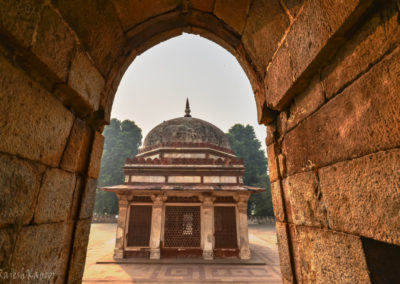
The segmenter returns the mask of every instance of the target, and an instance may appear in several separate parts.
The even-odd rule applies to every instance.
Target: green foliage
[[[117,119],[112,119],[109,126],[106,127],[103,133],[105,140],[102,157],[100,175],[98,181],[98,187],[109,186],[121,184],[124,182],[124,173],[122,168],[127,157],[135,157],[141,144],[142,136],[141,130],[133,121],[125,120],[122,122]],[[96,195],[95,212],[101,214],[118,214],[118,199],[114,193],[97,190]]]
[[[243,178],[244,185],[262,187],[266,189],[266,190],[262,192],[254,194],[250,197],[248,207],[248,214],[258,216],[273,216],[271,192],[268,171],[268,164],[267,159],[263,150],[261,150],[261,143],[255,136],[254,128],[249,125],[245,126],[241,124],[236,124],[230,128],[227,134],[231,147],[238,157],[242,157],[246,169]]]

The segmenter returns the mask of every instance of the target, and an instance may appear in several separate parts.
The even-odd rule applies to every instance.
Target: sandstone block
[[[16,237],[16,232],[11,229],[7,228],[5,229],[0,229],[0,266],[3,270],[4,271],[9,271],[8,267],[9,267],[12,256],[14,246]]]
[[[64,107],[58,100],[35,83],[19,70],[14,67],[7,61],[4,58],[0,57],[0,91],[0,135],[0,151],[19,156],[53,166],[57,166],[62,156],[66,143],[74,118],[73,114]]]
[[[290,49],[286,40],[284,40],[280,46],[278,52],[274,56],[271,62],[268,66],[266,71],[265,78],[266,102],[269,108],[281,110],[284,110],[283,103],[281,108],[276,107],[279,103],[282,98],[281,97],[286,93],[289,86],[293,85],[295,78],[293,74],[290,52]]]
[[[91,110],[97,110],[99,105],[100,98],[101,92],[103,89],[105,82],[103,77],[92,63],[86,53],[81,50],[77,50],[73,59],[72,60],[71,69],[69,75],[68,81],[68,85],[78,93]]]
[[[237,33],[241,34],[243,30],[246,23],[247,15],[249,11],[250,5],[250,0],[239,0],[235,1],[223,0],[215,0],[214,10],[214,14],[223,21],[233,28]]]
[[[207,12],[212,12],[213,10],[214,4],[214,0],[190,0],[191,6],[192,8]]]
[[[285,214],[283,202],[282,192],[279,180],[272,183],[271,184],[271,193],[273,206],[274,214],[277,220],[277,221],[284,222],[285,220]]]
[[[29,47],[32,40],[32,36],[34,32],[35,26],[39,17],[39,12],[42,6],[43,0],[28,0],[18,1],[9,0],[3,1],[0,7],[0,26],[11,35],[15,38],[25,47]]]
[[[278,173],[278,169],[276,156],[275,151],[275,146],[276,145],[272,144],[268,146],[267,147],[268,160],[269,174],[270,182],[272,183],[279,179]]]
[[[61,18],[55,11],[48,7],[44,8],[40,18],[40,22],[38,26],[37,34],[34,41],[32,49],[33,53],[43,62],[65,83],[69,69],[69,64],[73,53],[73,49],[75,44],[74,37]]]
[[[299,95],[295,97],[290,107],[290,116],[287,122],[287,129],[289,130],[295,127],[301,121],[312,113],[325,102],[324,91],[322,86],[317,76],[316,75],[306,90]]]
[[[345,89],[341,94],[332,99],[285,136],[283,143],[283,152],[287,158],[288,175],[306,170],[309,164],[320,167],[340,161],[361,156],[384,149],[388,149],[399,146],[400,140],[400,129],[392,125],[398,125],[400,117],[397,107],[400,103],[400,98],[397,91],[400,87],[400,79],[398,75],[400,71],[400,47],[377,64],[367,73]]]
[[[89,157],[89,152],[88,154],[90,144],[91,132],[90,128],[86,124],[83,120],[76,119],[72,128],[67,147],[63,156],[60,167],[68,171],[75,172],[80,172],[82,173],[85,169],[86,164]]]
[[[68,275],[68,280],[72,283],[79,282],[83,276],[85,264],[87,248],[89,237],[91,222],[90,220],[78,220],[76,226],[74,242]]]
[[[328,224],[326,215],[326,211],[324,203],[324,197],[319,186],[319,182],[314,172],[307,172],[289,176],[283,182],[285,197],[289,198],[293,223],[297,225],[303,225],[317,227],[327,227]]]
[[[280,41],[289,25],[289,19],[280,5],[278,1],[261,0],[259,1],[254,1],[251,6],[247,22],[243,32],[242,40],[245,48],[248,52],[251,58],[253,64],[256,68],[257,72],[262,76],[264,76],[267,64],[271,59],[274,53],[277,49]]]
[[[124,34],[116,11],[111,1],[104,1],[90,0],[86,1],[76,0],[53,0],[54,5],[59,9],[63,17],[77,34],[82,44],[89,53],[100,73],[104,76],[108,73],[121,51],[124,41]]]
[[[361,242],[359,237],[331,231],[305,227],[301,226],[296,226],[297,233],[296,252],[298,254],[300,263],[296,263],[301,269],[301,283],[370,283],[368,270]]]
[[[289,245],[289,232],[288,227],[286,223],[276,222],[276,231],[278,243],[279,258],[280,262],[281,271],[282,275],[287,281],[292,282],[294,278],[292,269]]]
[[[305,1],[306,0],[282,0],[282,1],[289,11],[289,12],[294,19],[298,14],[298,13],[303,5]]]
[[[80,206],[80,211],[79,218],[82,219],[87,219],[92,217],[94,207],[96,191],[97,184],[97,180],[95,179],[88,178],[86,182],[86,183],[83,194],[82,193],[82,198]]]
[[[267,146],[271,145],[274,142],[275,138],[276,127],[274,123],[267,125],[267,130],[266,141],[265,141]]]
[[[0,187],[1,191],[0,198],[0,225],[17,223],[21,224],[25,224],[29,223],[33,216],[35,203],[39,189],[42,176],[44,170],[44,166],[37,165],[8,155],[0,154]]]
[[[75,175],[55,168],[47,170],[45,173],[39,195],[35,211],[34,219],[35,223],[43,223],[58,222],[66,220],[69,216],[74,192],[76,179]]]
[[[76,179],[75,187],[73,195],[72,203],[69,218],[67,219],[69,219],[75,220],[79,214],[80,206],[79,201],[80,203],[80,196],[83,190],[84,190],[83,185],[84,187],[84,178],[80,176],[77,176]]]
[[[159,0],[153,1],[129,0],[125,0],[121,1],[113,0],[117,12],[122,24],[125,31],[145,21],[158,15],[163,14],[169,11],[175,10],[180,3],[181,5],[181,1],[175,0]],[[207,1],[200,1],[203,2],[209,2]],[[203,6],[206,4],[202,4]]]
[[[291,27],[286,38],[288,44],[288,48],[280,48],[272,60],[268,73],[266,83],[266,87],[270,86],[266,95],[267,103],[272,109],[282,110],[293,97],[296,92],[304,87],[305,83],[315,70],[319,68],[330,55],[332,50],[336,50],[338,43],[338,39],[356,22],[372,3],[370,0],[366,1],[355,0],[343,2],[337,1],[330,1],[312,0],[306,2],[301,12]],[[284,58],[290,63],[290,68],[285,68],[284,73],[280,69],[281,63]],[[284,84],[277,84],[277,80],[283,81]],[[281,80],[283,76],[291,79]]]
[[[400,149],[384,151],[373,154],[349,161],[341,162],[320,170],[320,177],[323,199],[327,210],[329,223],[331,228],[338,230],[368,237],[373,239],[400,245],[400,160]]]
[[[326,91],[326,96],[329,98],[336,94],[347,84],[356,78],[360,74],[365,71],[388,51],[400,42],[400,26],[398,23],[398,9],[392,0],[382,3],[381,10],[372,15],[370,19],[358,30],[356,34],[345,46],[334,59],[333,63],[326,68],[323,73],[324,77],[323,81]]]
[[[89,167],[88,172],[88,176],[94,178],[98,178],[99,173],[100,171],[101,163],[101,159],[103,150],[104,142],[104,137],[101,133],[97,132],[95,132],[94,140],[93,141],[92,150],[90,156]]]
[[[26,271],[28,268],[30,271],[47,272],[51,277],[49,282],[56,283],[60,283],[64,282],[68,259],[68,253],[70,246],[71,234],[71,225],[64,223],[56,223],[52,224],[46,224],[35,226],[24,227],[21,231],[15,246],[11,269],[14,271]]]

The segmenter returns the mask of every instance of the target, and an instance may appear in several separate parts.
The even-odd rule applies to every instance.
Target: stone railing
[[[118,219],[118,215],[112,215],[98,214],[94,213],[92,219],[92,223],[117,223]]]
[[[249,225],[264,224],[269,224],[274,225],[276,221],[275,217],[271,216],[248,216],[248,223]]]

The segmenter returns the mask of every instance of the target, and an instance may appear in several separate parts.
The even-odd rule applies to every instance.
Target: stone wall
[[[135,57],[160,42],[186,32],[201,35],[223,46],[237,58],[249,78],[255,94],[259,122],[268,125],[267,144],[282,271],[285,282],[351,283],[368,282],[381,272],[381,267],[371,266],[375,251],[384,252],[391,245],[399,245],[399,112],[399,2],[395,0],[382,1],[294,0],[170,0],[152,1],[4,0],[0,6],[0,266],[3,271],[17,271],[21,268],[54,272],[51,282],[79,282],[82,276],[103,142],[102,129],[108,121],[116,89],[123,74]]]
[[[371,257],[366,254],[366,247],[362,245],[366,238],[400,246],[400,152],[398,148],[400,144],[400,97],[398,93],[400,85],[400,45],[399,7],[394,1],[376,2],[354,25],[352,29],[345,33],[340,45],[333,54],[320,59],[321,64],[309,74],[309,79],[290,102],[281,107],[281,111],[274,123],[268,126],[269,136],[267,140],[275,214],[278,220],[277,227],[283,276],[287,282],[310,283],[369,283],[373,273],[390,273],[390,267],[397,264],[388,265],[388,270],[377,272],[371,265]],[[382,248],[383,256],[391,252]],[[374,261],[384,261],[382,256]],[[277,100],[277,109],[281,106]]]

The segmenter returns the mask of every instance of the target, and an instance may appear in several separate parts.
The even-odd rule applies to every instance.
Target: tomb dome
[[[144,141],[143,148],[153,147],[153,146],[172,143],[187,144],[209,144],[231,150],[230,144],[228,139],[224,132],[214,125],[206,121],[196,118],[190,117],[190,109],[187,101],[186,114],[184,117],[177,118],[165,121],[152,129],[145,138]]]

